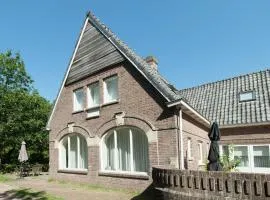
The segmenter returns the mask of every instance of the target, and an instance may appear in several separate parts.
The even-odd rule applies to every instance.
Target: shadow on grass
[[[49,199],[44,191],[36,192],[31,191],[29,188],[28,189],[24,189],[12,190],[7,191],[3,193],[0,193],[0,198],[4,199],[5,200],[19,199],[22,200],[47,200]]]
[[[156,196],[155,192],[156,192],[154,187],[152,184],[150,185],[140,194],[132,198],[131,200],[154,200],[157,198],[155,198]]]

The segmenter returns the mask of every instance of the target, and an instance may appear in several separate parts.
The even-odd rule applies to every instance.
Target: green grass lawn
[[[2,183],[11,181],[12,179],[10,176],[3,174],[0,173],[0,182]]]

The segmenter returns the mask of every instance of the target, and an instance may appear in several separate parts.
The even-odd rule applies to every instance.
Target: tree
[[[14,55],[10,51],[0,54],[0,139],[0,156],[2,164],[16,164],[18,161],[18,154],[22,140],[26,142],[29,155],[29,160],[32,164],[36,162],[43,163],[48,163],[48,133],[45,129],[47,118],[51,108],[51,104],[45,98],[41,97],[33,87],[33,81],[27,73],[25,69],[24,63],[18,53]]]

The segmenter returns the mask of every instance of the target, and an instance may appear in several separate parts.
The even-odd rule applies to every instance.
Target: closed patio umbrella
[[[219,157],[220,157],[219,153],[219,149],[218,142],[220,139],[220,131],[217,122],[214,122],[212,125],[209,133],[208,136],[211,141],[208,157],[209,162],[207,166],[207,170],[210,171],[221,171],[222,169],[222,167],[220,163]]]
[[[18,159],[21,163],[27,161],[28,159],[27,151],[26,150],[26,145],[25,147],[26,143],[23,141],[21,145],[21,148],[19,154]]]

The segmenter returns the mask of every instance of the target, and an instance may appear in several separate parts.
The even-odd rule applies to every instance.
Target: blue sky
[[[40,94],[52,101],[56,96],[71,56],[87,10],[91,10],[98,17],[124,41],[141,56],[154,55],[159,59],[159,70],[161,74],[178,88],[185,88],[238,75],[266,69],[270,67],[270,1],[266,0],[255,1],[231,0],[226,1],[208,0],[174,0],[161,1],[151,0],[146,1],[140,0],[133,1],[123,0],[108,1],[96,0],[92,1],[80,0],[73,1],[69,0],[48,0],[44,1],[32,0],[21,1],[10,0],[1,2],[0,13],[0,48],[1,52],[11,49],[22,54],[27,70],[35,81],[35,87],[39,90]]]

